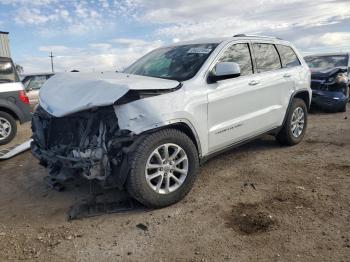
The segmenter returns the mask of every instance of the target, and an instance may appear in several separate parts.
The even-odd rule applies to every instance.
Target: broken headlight
[[[348,75],[347,77],[346,73],[338,73],[335,79],[335,82],[338,84],[344,83],[348,83]]]

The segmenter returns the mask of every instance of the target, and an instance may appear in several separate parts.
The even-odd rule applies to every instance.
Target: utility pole
[[[54,73],[53,59],[54,55],[53,57],[52,52],[51,50],[49,58],[50,56],[51,59],[51,63],[52,73]]]

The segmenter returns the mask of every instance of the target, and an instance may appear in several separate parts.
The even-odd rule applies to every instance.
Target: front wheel
[[[340,108],[339,112],[346,112],[347,110],[347,104],[346,104],[341,108]]]
[[[147,136],[138,146],[135,151],[131,156],[130,165],[130,172],[127,183],[127,190],[134,198],[143,204],[150,207],[157,208],[168,206],[179,201],[185,197],[192,187],[196,178],[199,167],[198,153],[196,147],[190,138],[180,131],[173,129],[165,129],[153,133]]]
[[[346,97],[348,98],[348,102],[350,102],[350,93],[349,95],[350,91],[350,86],[347,86],[345,93]],[[339,112],[346,112],[347,110],[347,103],[341,108],[340,108]]]
[[[294,98],[291,106],[287,113],[286,120],[281,130],[276,137],[277,141],[281,144],[291,146],[300,143],[304,136],[306,131],[307,125],[307,121],[308,113],[305,101],[299,98]]]

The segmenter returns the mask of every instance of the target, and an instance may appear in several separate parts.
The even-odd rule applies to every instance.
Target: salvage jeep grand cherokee
[[[181,200],[191,188],[195,180],[200,163],[222,151],[266,133],[275,135],[278,141],[285,145],[295,145],[301,141],[306,131],[308,109],[311,101],[310,72],[303,59],[290,43],[275,38],[238,35],[231,38],[179,43],[154,50],[134,63],[122,73],[86,74],[78,73],[58,74],[47,81],[40,92],[40,105],[35,112],[32,123],[33,135],[32,152],[49,171],[50,177],[59,177],[61,173],[83,176],[87,179],[99,180],[104,187],[125,187],[136,200],[149,207],[164,207]]]

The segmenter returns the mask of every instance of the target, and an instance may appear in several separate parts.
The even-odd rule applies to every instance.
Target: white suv
[[[33,117],[33,133],[32,152],[49,171],[53,179],[82,174],[85,178],[99,180],[104,187],[125,187],[134,198],[145,205],[153,207],[163,207],[177,202],[189,192],[195,180],[200,163],[220,152],[267,133],[275,135],[278,141],[285,145],[295,145],[301,141],[306,131],[308,110],[311,101],[310,72],[302,57],[290,43],[276,38],[239,35],[231,38],[203,40],[179,43],[154,50],[135,62],[122,73],[85,74],[81,73],[57,74],[46,82],[40,92],[40,104]]]

